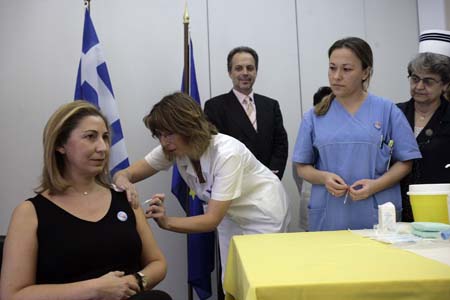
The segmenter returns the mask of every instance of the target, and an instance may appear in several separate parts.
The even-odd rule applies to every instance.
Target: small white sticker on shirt
[[[117,213],[117,217],[120,221],[124,221],[123,222],[127,220],[128,216],[127,215],[124,211],[120,211]]]

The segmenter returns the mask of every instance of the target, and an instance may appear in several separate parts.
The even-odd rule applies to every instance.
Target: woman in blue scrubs
[[[414,135],[405,117],[392,101],[374,95],[367,92],[368,87],[373,68],[373,56],[370,46],[361,38],[351,37],[336,41],[328,50],[329,62],[328,77],[332,93],[323,98],[321,102],[305,114],[299,130],[294,152],[293,161],[298,164],[297,171],[300,176],[313,184],[309,208],[309,231],[372,228],[378,221],[378,205],[391,201],[397,209],[397,217],[401,214],[400,180],[410,172],[413,160],[421,157]]]

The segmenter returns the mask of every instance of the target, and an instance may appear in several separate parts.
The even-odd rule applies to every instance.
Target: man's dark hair
[[[258,70],[258,56],[257,52],[253,49],[249,47],[245,46],[241,46],[235,48],[230,51],[227,57],[227,62],[228,72],[231,72],[232,66],[232,59],[235,54],[240,53],[249,53],[253,58],[255,62],[255,67],[257,72]]]

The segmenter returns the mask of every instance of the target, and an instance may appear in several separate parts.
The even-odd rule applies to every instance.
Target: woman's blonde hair
[[[65,164],[64,157],[57,149],[65,144],[70,136],[71,132],[77,127],[83,118],[90,116],[97,116],[102,118],[105,123],[105,126],[109,129],[107,120],[94,105],[82,100],[77,100],[61,106],[52,114],[45,127],[43,134],[43,158],[44,163],[42,172],[40,185],[35,190],[36,193],[41,193],[46,190],[51,194],[59,194],[64,192],[71,184],[64,178]],[[108,170],[109,166],[108,161],[110,156],[108,156],[104,167],[101,173],[96,176],[96,181],[105,187],[109,187],[110,180]],[[110,145],[110,137],[107,144]]]
[[[370,79],[373,73],[373,56],[372,51],[370,46],[367,42],[362,39],[355,37],[349,37],[342,39],[338,40],[329,48],[328,53],[328,57],[330,58],[333,51],[337,49],[346,48],[350,50],[358,57],[361,62],[363,71],[369,68],[370,71],[368,77],[362,81],[362,87],[364,91],[367,91],[369,85]],[[314,108],[315,114],[319,116],[324,115],[327,113],[335,96],[333,92],[323,98]]]
[[[153,137],[160,138],[162,133],[174,134],[178,134],[184,138],[190,149],[189,153],[189,157],[196,160],[204,153],[209,145],[212,136],[218,133],[217,129],[208,121],[199,104],[185,93],[177,92],[164,97],[156,104],[155,104],[149,114],[144,117],[143,121],[145,125],[152,133]],[[168,159],[173,160],[174,157],[166,153]]]

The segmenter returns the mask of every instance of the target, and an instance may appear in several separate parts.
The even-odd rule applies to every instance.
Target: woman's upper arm
[[[149,224],[148,223],[143,211],[140,206],[136,209],[134,209],[136,220],[136,226],[140,237],[142,242],[142,265],[145,266],[155,261],[161,261],[166,265],[165,257],[162,252],[157,243]]]
[[[33,205],[30,201],[25,201],[14,210],[10,223],[4,246],[4,250],[1,274],[1,299],[9,299],[20,290],[30,285],[35,284],[37,257],[38,246],[37,237],[37,228],[38,224],[36,212]]]
[[[157,170],[150,165],[146,160],[142,159],[141,159],[132,164],[131,166],[127,168],[127,171],[130,175],[130,181],[133,183],[138,182],[151,176],[158,172],[158,170]]]

